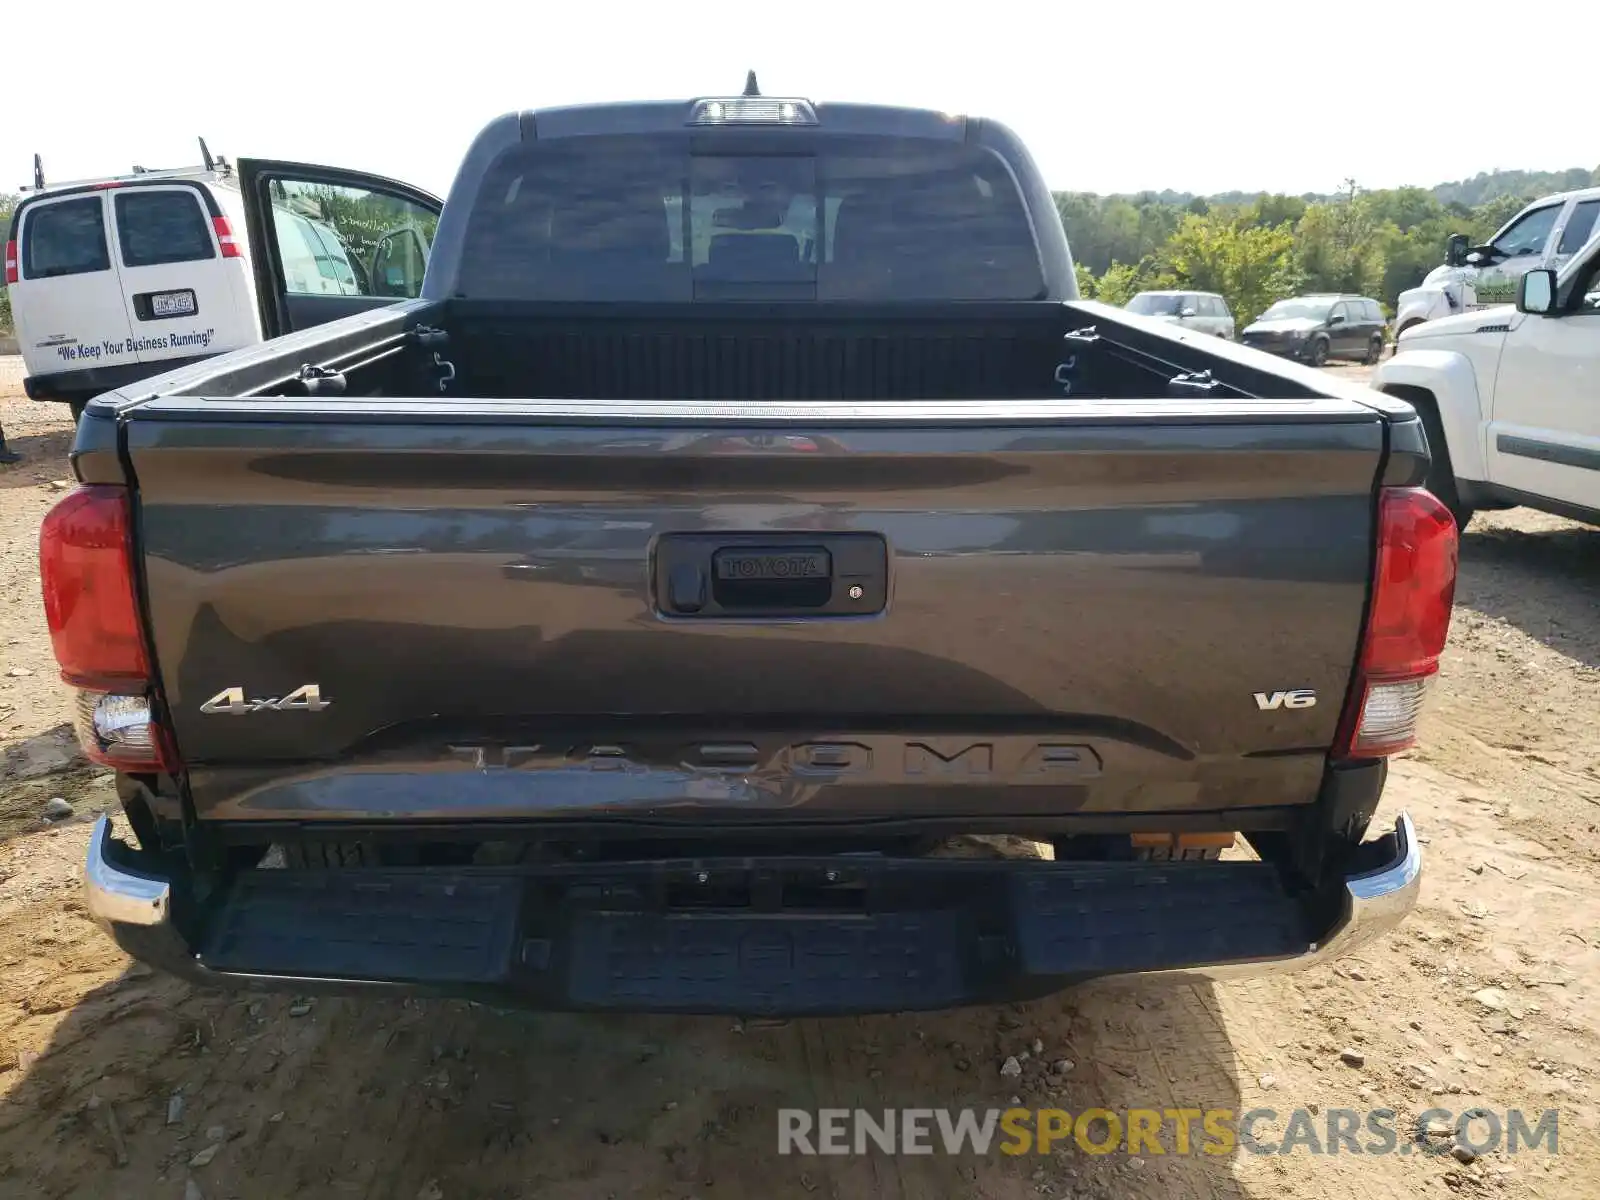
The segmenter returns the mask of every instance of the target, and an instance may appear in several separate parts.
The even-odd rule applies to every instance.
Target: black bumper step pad
[[[625,1011],[667,1011],[800,1014],[952,1006],[967,1000],[970,972],[964,959],[973,942],[958,909],[940,912],[843,916],[805,915],[790,917],[682,913],[663,916],[614,913],[585,913],[573,925],[568,993],[579,1007]]]
[[[1022,971],[1029,974],[1056,975],[1108,974],[1280,957],[1306,950],[1312,938],[1302,907],[1286,897],[1276,871],[1266,864],[1193,864],[1056,875],[1031,875],[1013,880],[1017,943]]]
[[[201,949],[201,961],[215,971],[324,978],[442,984],[504,978],[514,946],[523,883],[515,878],[446,873],[368,871],[355,868],[344,871],[264,870],[243,874],[208,927]]]
[[[200,965],[217,974],[404,983],[484,995],[541,1008],[641,1012],[814,1014],[931,1009],[1043,994],[1094,976],[1284,957],[1302,953],[1317,939],[1303,906],[1285,893],[1274,869],[1261,863],[1125,864],[1017,864],[949,861],[877,863],[834,859],[885,904],[868,903],[850,912],[813,908],[651,907],[642,898],[663,893],[635,883],[656,866],[595,864],[540,874],[482,870],[262,870],[241,876],[199,938]],[[746,860],[718,871],[793,871],[792,864]]]

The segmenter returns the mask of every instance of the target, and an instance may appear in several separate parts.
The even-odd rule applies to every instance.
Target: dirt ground
[[[105,779],[75,757],[39,606],[35,543],[38,521],[68,476],[65,413],[19,397],[15,361],[0,359],[0,423],[25,462],[0,469],[0,1166],[0,1198],[354,1197],[369,1200],[844,1198],[1099,1196],[1252,1198],[1600,1195],[1600,1126],[1595,1097],[1600,1019],[1600,530],[1524,511],[1479,516],[1467,533],[1451,643],[1425,719],[1423,748],[1396,761],[1380,821],[1408,808],[1426,845],[1422,906],[1395,936],[1329,968],[1240,984],[1135,989],[1098,985],[1033,1004],[920,1016],[762,1023],[712,1019],[608,1019],[504,1013],[460,1003],[207,995],[131,964],[84,915],[76,878],[91,815],[114,801]],[[1026,1106],[1277,1109],[1258,1130],[1271,1143],[1294,1108],[1396,1109],[1402,1126],[1426,1108],[1559,1111],[1559,1151],[1492,1152],[1469,1164],[1430,1154],[1139,1155],[782,1157],[776,1152],[779,1107],[1006,1107],[1015,1096]],[[75,818],[46,829],[39,814],[58,795],[75,806]],[[1021,1078],[1000,1074],[1007,1056],[1019,1058]]]

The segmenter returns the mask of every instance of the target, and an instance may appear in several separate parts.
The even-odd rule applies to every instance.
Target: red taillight
[[[18,243],[14,240],[8,240],[5,247],[5,284],[16,284],[19,280],[19,272]]]
[[[96,485],[76,488],[47,513],[40,529],[40,567],[47,621],[63,679],[78,686],[148,681],[149,670],[135,600],[131,555],[129,493],[122,487]]]
[[[218,215],[213,218],[213,223],[223,258],[242,258],[242,249],[236,241],[231,225],[227,217]]]
[[[47,513],[40,529],[40,570],[47,624],[63,680],[79,689],[76,722],[84,750],[91,759],[127,770],[167,770],[173,761],[166,738],[151,716],[149,659],[137,610],[131,541],[131,508],[126,488],[92,484],[72,491]]]
[[[1415,727],[1427,681],[1436,672],[1448,633],[1457,569],[1458,539],[1456,525],[1448,510],[1424,488],[1384,488],[1380,493],[1378,546],[1372,596],[1354,683],[1334,757],[1372,758],[1395,754],[1415,744]]]

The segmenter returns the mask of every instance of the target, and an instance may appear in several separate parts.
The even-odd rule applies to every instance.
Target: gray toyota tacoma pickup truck
[[[373,245],[362,296],[310,290],[264,230],[309,210],[337,229],[387,185],[349,172],[285,163],[247,164],[260,307],[275,340],[96,397],[72,451],[79,484],[43,521],[40,560],[49,625],[87,754],[113,767],[132,842],[98,823],[85,869],[89,909],[131,955],[203,984],[312,990],[375,985],[559,1009],[802,1014],[922,1009],[1036,996],[1100,975],[1214,977],[1317,963],[1392,928],[1415,901],[1420,852],[1409,820],[1368,835],[1390,755],[1407,747],[1448,632],[1457,531],[1423,483],[1427,441],[1409,405],[1265,355],[1079,299],[1064,231],[1041,175],[1013,134],[995,122],[929,112],[751,96],[532,111],[495,119],[472,144],[440,214],[415,211],[409,247]],[[1006,834],[1046,848],[1035,855],[954,856],[950,839]]]

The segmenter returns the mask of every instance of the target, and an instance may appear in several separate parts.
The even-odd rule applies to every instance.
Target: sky
[[[1593,121],[1559,103],[1563,86],[1583,93],[1589,70],[1560,71],[1565,46],[1582,56],[1600,33],[1600,2],[1568,0],[1537,5],[1531,55],[1510,22],[1463,5],[1414,0],[1108,0],[989,0],[976,4],[741,0],[569,3],[462,0],[426,5],[278,0],[266,7],[170,0],[144,5],[77,0],[62,7],[20,2],[1,24],[0,191],[30,182],[32,154],[43,154],[47,179],[78,178],[198,162],[197,135],[227,157],[279,158],[377,172],[444,195],[470,138],[497,113],[559,104],[736,94],[753,68],[766,95],[901,104],[996,118],[1017,130],[1055,190],[1333,191],[1348,177],[1369,188],[1438,183],[1498,168],[1556,169],[1600,164]],[[1497,28],[1519,43],[1512,54],[1496,53]]]

